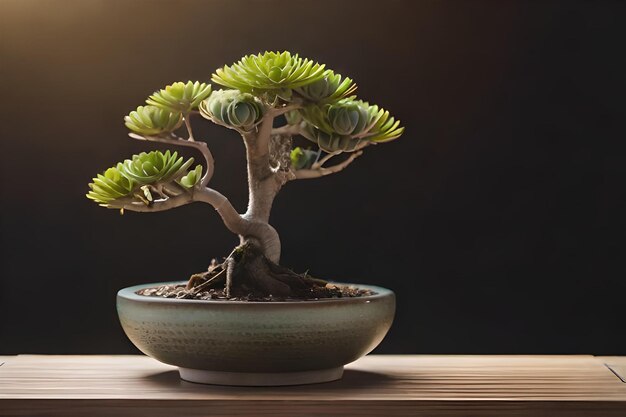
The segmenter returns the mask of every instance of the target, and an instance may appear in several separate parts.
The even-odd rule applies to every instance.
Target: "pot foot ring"
[[[197,383],[218,385],[241,386],[281,386],[311,384],[334,381],[340,379],[343,374],[343,366],[339,367],[319,370],[296,372],[270,373],[254,373],[232,372],[213,371],[184,368],[179,368],[180,378],[186,381]]]

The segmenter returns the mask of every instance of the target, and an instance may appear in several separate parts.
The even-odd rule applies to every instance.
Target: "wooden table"
[[[251,388],[207,386],[180,381],[175,368],[143,356],[55,356],[21,355],[10,357],[0,357],[0,383],[0,416],[57,416],[61,417],[136,416],[273,416],[306,417],[331,416],[545,416],[626,416],[626,357],[562,356],[454,356],[432,355],[369,356],[347,366],[343,381],[308,386]]]

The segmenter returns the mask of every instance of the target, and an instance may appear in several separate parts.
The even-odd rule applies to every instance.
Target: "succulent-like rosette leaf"
[[[402,135],[404,128],[400,126],[400,121],[391,116],[389,112],[375,105],[373,105],[368,108],[374,122],[368,130],[366,138],[373,142],[387,142],[395,139]]]
[[[211,85],[204,83],[188,81],[187,83],[177,82],[167,86],[151,95],[146,101],[146,103],[174,113],[181,113],[186,114],[197,108],[201,101],[207,98],[211,92]]]
[[[307,149],[303,149],[300,147],[296,147],[291,151],[290,156],[291,164],[293,168],[297,170],[302,169],[309,169],[318,158],[320,154],[318,150],[318,152]]]
[[[164,133],[171,132],[180,127],[183,121],[182,114],[178,112],[172,112],[169,110],[150,105],[145,106],[140,106],[134,111],[124,118],[126,127],[138,134],[146,136],[155,136]]]
[[[371,120],[371,116],[369,111],[369,107],[362,102],[353,100],[342,100],[336,104],[330,105],[327,109],[327,115],[328,121],[334,132],[340,135],[354,135],[362,133],[368,126],[368,124]]]
[[[400,136],[405,129],[399,126],[400,122],[391,117],[388,111],[363,101],[346,98],[331,104],[321,105],[309,105],[298,111],[308,124],[304,136],[321,146],[330,149],[348,151],[358,149],[358,145],[365,140],[373,142],[384,142],[392,140]]]
[[[303,119],[301,112],[297,110],[293,110],[286,112],[284,115],[288,125],[295,125],[300,123],[304,120]]]
[[[214,92],[205,100],[200,104],[199,109],[202,116],[209,119],[212,119],[220,123],[245,131],[250,131],[260,120],[264,112],[264,107],[260,101],[254,96],[248,93],[243,93],[237,90],[219,90]]]
[[[315,126],[308,125],[303,132],[303,136],[315,143],[324,151],[329,153],[346,152],[352,152],[360,148],[360,145],[367,141],[367,139],[357,138],[350,136],[345,136],[334,133],[328,133],[314,127]]]
[[[87,193],[86,197],[102,205],[104,205],[116,199],[130,195],[132,193],[135,186],[134,182],[123,174],[123,166],[119,162],[116,167],[112,167],[108,169],[102,174],[98,174],[97,177],[92,179],[93,182],[89,184],[90,191]]]
[[[137,155],[133,155],[132,159],[125,160],[122,164],[123,168],[123,174],[138,184],[143,185],[169,181],[185,175],[187,170],[193,163],[193,157],[185,161],[183,157],[179,157],[177,152],[171,153],[169,150],[164,153],[158,151],[154,151],[147,153],[143,152]]]
[[[86,196],[104,206],[113,206],[116,200],[126,197],[140,200],[150,205],[154,198],[151,187],[168,184],[175,181],[185,188],[192,188],[201,181],[202,173],[202,165],[189,172],[187,170],[193,163],[193,158],[186,160],[182,157],[178,157],[177,153],[154,151],[135,155],[100,174],[89,184],[90,190]]]
[[[303,117],[311,124],[317,128],[329,134],[337,134],[341,136],[353,135],[357,135],[362,133],[371,126],[373,117],[367,104],[359,100],[343,99],[335,103],[319,106],[313,105],[305,107],[302,111]]]
[[[182,186],[186,188],[192,188],[199,183],[202,177],[202,173],[203,169],[201,165],[197,165],[195,169],[188,172],[189,173],[176,182]]]
[[[277,52],[266,52],[262,54],[245,56],[235,64],[218,69],[212,76],[212,81],[223,86],[249,93],[276,92],[280,90],[292,89],[312,83],[324,77],[324,66],[311,60],[302,58],[295,54],[286,51],[281,53]]]
[[[295,92],[307,100],[320,103],[333,102],[349,96],[355,92],[357,87],[350,78],[342,78],[341,74],[336,74],[331,70],[326,70],[323,77],[313,82],[294,89]]]

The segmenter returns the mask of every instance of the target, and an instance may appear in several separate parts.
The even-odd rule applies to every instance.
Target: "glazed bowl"
[[[390,290],[380,287],[355,284],[338,284],[370,290],[374,294],[365,296],[302,301],[287,301],[265,302],[177,299],[137,295],[139,290],[164,285],[186,284],[182,281],[139,285],[119,290],[117,297],[117,310],[122,327],[129,338],[140,351],[161,362],[179,367],[181,378],[193,382],[226,385],[289,385],[324,382],[342,378],[343,366],[369,353],[381,342],[391,326],[395,311],[395,294]]]

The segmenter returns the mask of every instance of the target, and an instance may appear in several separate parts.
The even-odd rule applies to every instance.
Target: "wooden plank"
[[[532,402],[456,401],[452,402],[430,401],[417,402],[411,401],[399,401],[391,403],[387,401],[373,401],[365,403],[361,401],[342,401],[324,402],[305,400],[296,402],[274,401],[214,401],[210,402],[194,400],[181,401],[143,400],[134,401],[80,400],[67,401],[51,400],[35,400],[26,402],[4,401],[0,403],[0,416],[59,417],[205,417],[372,417],[579,417],[622,417],[626,416],[624,406],[615,403],[563,402]]]
[[[325,384],[304,386],[251,388],[207,386],[180,381],[175,368],[142,356],[19,356],[0,368],[0,416],[36,415],[67,416],[89,415],[94,417],[111,415],[190,416],[210,415],[273,416],[468,416],[580,416],[599,413],[603,416],[626,416],[626,386],[604,364],[603,360],[590,356],[469,356],[401,355],[397,356],[368,356],[348,366],[343,380]]]
[[[10,360],[15,358],[18,356],[0,356],[0,366],[1,366]]]
[[[619,357],[613,356],[611,357],[599,357],[599,359],[603,361],[606,366],[610,368],[613,373],[624,383],[626,383],[626,357]]]

